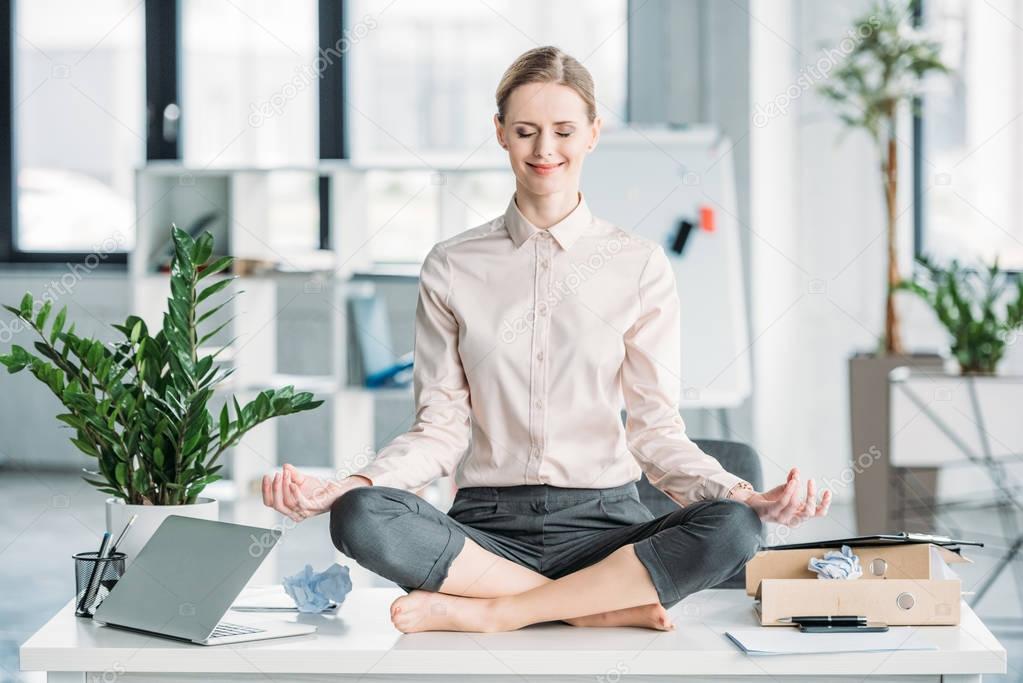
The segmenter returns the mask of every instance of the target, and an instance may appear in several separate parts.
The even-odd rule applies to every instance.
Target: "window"
[[[204,0],[181,0],[182,46],[182,128],[184,163],[202,167],[312,165],[317,161],[318,94],[317,77],[317,2],[311,0],[280,2],[276,0],[247,0],[243,2],[211,2]]]
[[[35,0],[18,3],[14,15],[14,88],[13,115],[17,213],[12,243],[14,252],[111,253],[129,251],[134,244],[134,170],[145,156],[144,54],[143,47],[144,8],[137,0],[98,0],[86,4],[72,0]]]
[[[917,140],[921,157],[916,179],[918,196],[922,197],[917,250],[945,261],[951,258],[989,263],[996,257],[1004,269],[1023,270],[1023,168],[1023,41],[1023,11],[1019,2],[972,2],[968,0],[927,0],[923,6],[923,26],[943,43],[944,61],[955,70],[951,77],[937,77],[923,100],[923,136]]]

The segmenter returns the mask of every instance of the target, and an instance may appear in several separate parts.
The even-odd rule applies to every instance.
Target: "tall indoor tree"
[[[901,282],[899,270],[897,241],[899,148],[898,119],[906,106],[916,106],[927,76],[936,73],[947,73],[950,69],[942,62],[940,44],[917,30],[912,23],[916,0],[881,0],[856,21],[850,34],[855,45],[819,89],[824,96],[836,104],[841,119],[848,127],[867,131],[878,152],[886,215],[887,274],[885,304],[884,353],[902,355],[904,351],[898,315],[894,298]]]

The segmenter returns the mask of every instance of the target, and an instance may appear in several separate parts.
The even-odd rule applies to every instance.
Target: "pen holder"
[[[98,551],[91,551],[72,555],[75,561],[76,603],[75,616],[92,618],[96,609],[124,573],[126,553],[116,552],[102,559],[98,559]],[[90,588],[93,584],[92,595],[87,598],[86,594]]]

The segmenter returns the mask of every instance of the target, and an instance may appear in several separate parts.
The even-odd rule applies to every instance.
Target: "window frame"
[[[8,49],[0,50],[0,142],[0,246],[0,264],[58,264],[83,263],[94,255],[90,252],[66,251],[31,251],[20,249],[17,244],[18,199],[16,163],[16,137],[13,110],[16,48],[15,33],[17,0],[0,0],[0,35],[7,36]],[[181,139],[165,140],[162,134],[162,113],[168,105],[180,102],[180,58],[181,0],[167,2],[145,2],[144,64],[147,121],[145,161],[181,159]],[[327,68],[319,84],[319,131],[330,131],[328,135],[319,134],[319,159],[348,159],[347,124],[343,103],[346,96],[346,53],[341,51],[340,57]],[[318,40],[321,51],[329,49],[341,40],[347,28],[347,4],[341,0],[318,0]],[[329,248],[332,241],[329,210],[329,178],[324,176],[319,182],[321,248]],[[128,251],[118,251],[104,255],[102,268],[127,269]]]

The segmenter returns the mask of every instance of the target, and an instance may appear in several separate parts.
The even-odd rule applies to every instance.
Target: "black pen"
[[[867,624],[867,619],[865,616],[845,615],[836,615],[834,616],[797,616],[782,618],[778,619],[778,623],[784,623],[814,625],[847,626],[862,626]]]
[[[100,548],[96,555],[96,559],[92,564],[91,570],[85,592],[76,608],[80,611],[91,614],[90,608],[97,594],[101,577],[103,572],[102,564],[109,550],[109,546],[111,538],[110,532],[105,531],[102,539]]]

